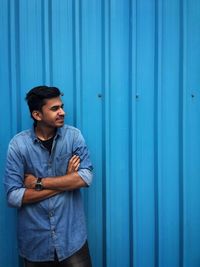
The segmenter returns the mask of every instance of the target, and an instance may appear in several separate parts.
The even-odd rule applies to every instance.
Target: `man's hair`
[[[38,86],[31,89],[26,95],[26,99],[30,112],[32,118],[34,119],[32,115],[32,113],[34,110],[38,111],[42,111],[42,107],[46,104],[46,100],[63,95],[57,87],[51,87],[43,85],[42,86]]]

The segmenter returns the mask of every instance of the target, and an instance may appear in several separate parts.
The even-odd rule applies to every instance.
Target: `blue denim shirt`
[[[48,151],[35,136],[34,129],[30,129],[17,134],[10,142],[8,150],[7,161],[4,181],[9,205],[18,208],[18,238],[19,254],[23,257],[31,261],[49,261],[54,260],[54,256],[55,250],[60,261],[70,256],[82,247],[87,237],[83,205],[81,197],[81,193],[79,189],[71,191],[65,191],[57,195],[33,204],[22,205],[22,200],[25,189],[23,184],[24,180],[24,174],[29,173],[39,177],[46,177],[61,176],[66,174],[69,159],[75,154],[80,156],[81,162],[78,172],[81,177],[89,186],[92,179],[92,166],[85,142],[79,130],[70,126],[66,125],[61,128],[58,128],[57,133],[54,139],[51,154]]]

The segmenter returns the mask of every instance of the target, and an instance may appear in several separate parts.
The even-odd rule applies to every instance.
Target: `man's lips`
[[[63,122],[64,122],[64,117],[60,117],[62,118],[57,118],[56,121]]]

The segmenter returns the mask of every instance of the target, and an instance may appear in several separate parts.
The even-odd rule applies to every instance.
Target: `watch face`
[[[37,191],[41,191],[43,188],[42,184],[43,183],[39,182],[35,184],[35,190]]]

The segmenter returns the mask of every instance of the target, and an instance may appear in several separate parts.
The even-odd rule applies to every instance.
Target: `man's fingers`
[[[78,171],[78,169],[80,165],[80,163],[76,166],[75,171]]]
[[[80,163],[80,158],[76,158],[75,160],[74,158],[73,164],[76,165]]]
[[[78,156],[74,155],[70,160],[71,165],[72,164],[77,164],[75,163],[80,162],[80,158]]]
[[[80,160],[79,156],[75,155],[73,155],[70,160],[69,162],[77,162],[75,161]]]
[[[77,171],[80,165],[80,160],[79,156],[75,155],[74,155],[70,158],[68,166],[68,173],[72,172]]]
[[[69,161],[70,163],[75,159],[76,155],[73,155],[70,159]]]
[[[72,163],[72,168],[75,169],[77,168],[78,165],[79,167],[80,163],[80,159],[78,159]]]

